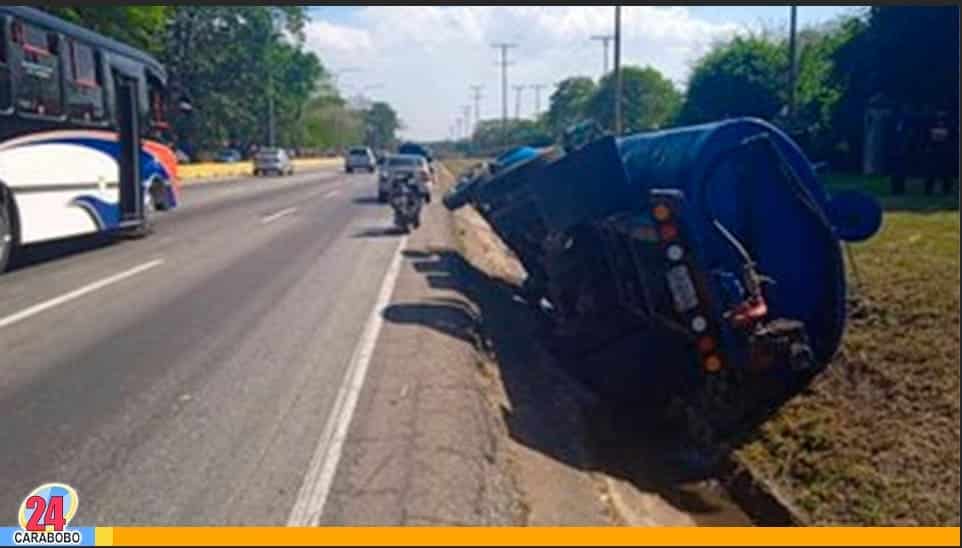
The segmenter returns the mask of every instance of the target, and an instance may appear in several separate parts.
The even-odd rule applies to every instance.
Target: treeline
[[[948,120],[958,120],[959,88],[959,8],[955,6],[878,6],[817,26],[801,29],[797,35],[797,76],[792,109],[788,36],[770,31],[741,35],[716,44],[694,64],[685,91],[679,91],[654,67],[623,67],[623,129],[627,133],[713,121],[737,116],[755,116],[775,122],[795,136],[812,157],[844,169],[860,165],[867,107],[886,104],[902,112],[946,112]],[[536,121],[510,121],[506,141],[499,121],[481,121],[470,144],[483,150],[499,146],[551,142],[568,126],[592,118],[608,129],[613,125],[613,77],[610,73],[598,82],[580,75],[562,80],[550,98],[550,108]]]
[[[304,47],[304,30],[308,17],[304,6],[131,6],[49,6],[41,8],[63,18],[152,53],[167,67],[171,86],[184,90],[193,103],[193,112],[188,116],[172,115],[176,145],[193,157],[227,146],[247,150],[249,146],[267,144],[269,136],[269,100],[273,98],[276,142],[279,146],[306,149],[327,149],[361,143],[367,138],[375,139],[371,146],[389,145],[400,123],[390,106],[384,103],[375,103],[364,110],[352,108],[334,87],[332,75],[315,54]]]

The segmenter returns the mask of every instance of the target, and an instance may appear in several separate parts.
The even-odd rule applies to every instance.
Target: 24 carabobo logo
[[[18,513],[18,520],[21,527],[27,531],[39,531],[50,532],[63,531],[76,513],[79,502],[77,492],[71,486],[60,483],[48,483],[35,488],[21,503]]]
[[[20,529],[13,532],[12,538],[14,545],[83,544],[82,530],[67,527],[78,510],[79,498],[75,489],[65,483],[47,483],[32,490],[21,502],[17,515]]]

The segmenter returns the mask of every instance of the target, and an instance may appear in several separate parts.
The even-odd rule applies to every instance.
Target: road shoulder
[[[524,525],[526,511],[520,501],[503,435],[479,380],[481,362],[475,350],[477,311],[460,291],[453,257],[444,252],[451,246],[447,212],[436,202],[425,210],[422,227],[410,236],[402,257],[401,271],[390,304],[382,312],[384,320],[321,521],[321,524],[359,525]],[[396,237],[387,226],[367,232],[367,237]]]

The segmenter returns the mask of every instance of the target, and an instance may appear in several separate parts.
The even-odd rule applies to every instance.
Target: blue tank
[[[682,402],[707,427],[694,429],[727,436],[754,424],[807,384],[825,365],[839,347],[846,319],[846,280],[840,241],[868,239],[881,225],[881,209],[873,199],[851,192],[829,197],[800,148],[779,129],[760,119],[744,118],[617,138],[608,135],[562,153],[541,153],[494,174],[459,185],[444,201],[449,207],[472,203],[522,262],[529,274],[522,296],[533,303],[547,303],[562,351],[575,375],[603,391],[643,402]]]
[[[846,192],[833,201],[819,182],[807,157],[787,135],[762,119],[742,118],[725,121],[597,141],[549,166],[536,183],[535,195],[549,231],[564,231],[583,223],[592,222],[618,213],[645,209],[649,192],[659,189],[677,190],[684,198],[680,213],[688,228],[688,241],[705,271],[741,272],[745,259],[733,239],[747,251],[760,274],[774,281],[766,290],[768,313],[798,319],[805,324],[814,352],[821,362],[828,360],[838,347],[845,322],[846,290],[844,266],[839,243],[843,239],[862,241],[878,231],[882,212],[875,202]]]

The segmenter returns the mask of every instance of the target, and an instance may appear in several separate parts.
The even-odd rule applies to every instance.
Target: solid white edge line
[[[389,304],[400,270],[403,250],[407,241],[406,235],[400,241],[384,278],[376,301],[353,353],[330,415],[321,436],[288,519],[288,526],[316,526],[320,521],[341,455],[346,437],[383,321],[382,310]]]
[[[286,215],[292,214],[298,210],[295,206],[290,208],[284,209],[268,216],[262,217],[261,222],[262,224],[266,224],[271,222]]]
[[[0,329],[19,322],[44,311],[83,296],[157,266],[163,263],[164,259],[156,259],[87,285],[65,294],[37,304],[18,312],[0,319]]]

